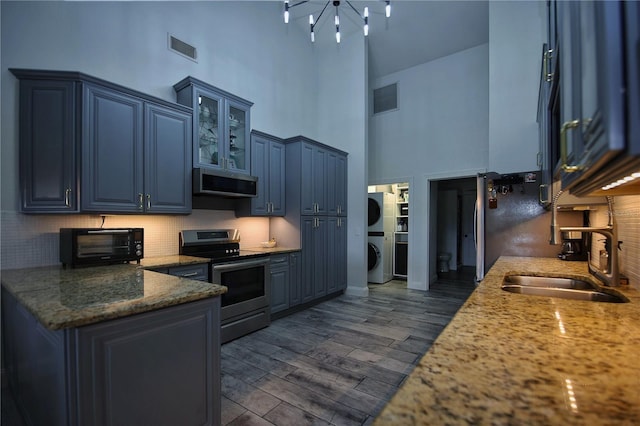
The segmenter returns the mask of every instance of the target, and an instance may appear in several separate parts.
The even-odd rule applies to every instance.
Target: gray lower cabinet
[[[270,262],[271,286],[271,314],[273,314],[289,308],[290,284],[289,255],[287,254],[280,254],[276,255],[271,255]]]
[[[303,216],[302,221],[302,272],[302,295],[301,302],[304,303],[323,296],[327,295],[327,233],[328,229],[327,224],[327,218],[320,216]]]
[[[204,263],[202,264],[186,265],[161,268],[151,268],[151,270],[157,272],[190,279],[202,281],[209,281],[209,263]]]
[[[23,212],[30,213],[154,213],[187,214],[191,212],[192,111],[188,108],[167,102],[121,86],[77,72],[10,69],[20,81],[20,180]]]
[[[293,307],[301,303],[301,252],[293,252],[289,254],[289,268],[290,272],[289,279],[289,307]]]
[[[86,326],[61,330],[47,330],[9,293],[2,289],[3,334],[5,341],[5,364],[10,387],[26,423],[32,425],[219,425],[221,421],[220,364],[220,298],[216,297]]]
[[[340,217],[329,217],[327,226],[328,230],[327,247],[327,293],[331,294],[347,288],[347,257],[346,253],[347,243],[347,223],[346,218]]]

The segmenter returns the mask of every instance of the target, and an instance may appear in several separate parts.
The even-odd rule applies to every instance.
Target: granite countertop
[[[3,270],[1,277],[2,285],[30,312],[48,329],[55,330],[91,324],[198,300],[223,295],[228,289],[224,286],[183,278],[146,270],[145,267],[155,267],[202,263],[203,259],[180,256],[168,256],[163,260],[150,258],[144,260],[144,266],[127,264],[68,269],[56,266],[9,270]]]
[[[640,353],[640,291],[628,286],[615,288],[629,299],[631,303],[610,303],[582,301],[508,293],[500,289],[505,274],[556,275],[587,279],[598,284],[588,273],[586,262],[567,262],[549,258],[501,257],[424,356],[401,388],[378,416],[374,425],[459,424],[540,424],[548,425],[637,424],[640,420],[640,363],[636,360]]]

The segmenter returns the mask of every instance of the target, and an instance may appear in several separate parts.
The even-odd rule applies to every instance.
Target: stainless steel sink
[[[630,301],[625,296],[619,293],[614,290],[602,288],[587,281],[572,278],[554,277],[546,277],[522,275],[509,275],[505,277],[502,287],[504,291],[521,294],[554,297],[567,299],[606,302],[613,303],[625,303]]]

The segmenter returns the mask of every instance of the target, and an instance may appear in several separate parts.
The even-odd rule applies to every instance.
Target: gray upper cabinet
[[[100,212],[105,211],[159,213],[191,213],[190,163],[191,115],[94,85],[87,85],[84,92],[83,155],[83,173],[82,210]]]
[[[184,113],[161,105],[146,103],[145,108],[145,136],[144,140],[145,158],[144,164],[145,176],[145,212],[150,213],[187,214],[191,212],[192,189],[191,174],[192,129],[191,114]]]
[[[178,103],[191,107],[194,111],[193,118],[193,166],[207,169],[224,170],[235,173],[249,174],[251,162],[250,147],[250,109],[253,103],[199,80],[189,76],[174,85]]]
[[[20,163],[20,187],[22,202],[21,210],[26,213],[61,213],[78,211],[78,188],[77,169],[78,153],[76,123],[78,113],[76,107],[77,83],[70,81],[45,81],[21,79],[20,84],[19,131],[20,143],[19,147]],[[20,79],[22,74],[14,72]]]
[[[329,151],[327,155],[327,214],[333,216],[347,216],[347,156],[338,152]]]
[[[104,213],[154,213],[187,214],[191,212],[191,186],[192,114],[189,108],[174,104],[77,72],[11,69],[20,80],[20,168],[23,211],[37,213],[87,212]]]
[[[625,56],[625,34],[637,27],[637,17],[631,20],[633,24],[625,23],[626,13],[630,10],[625,2],[557,2],[557,46],[558,74],[554,76],[551,90],[552,150],[558,152],[557,175],[562,179],[562,188],[578,196],[593,195],[625,195],[624,185],[614,190],[605,187],[636,171],[640,163],[640,142],[628,133],[629,125],[628,118],[630,101],[629,90],[637,79],[624,68],[631,63],[637,63],[638,51],[627,51]]]
[[[134,213],[143,210],[144,192],[143,147],[143,100],[94,85],[86,85],[83,94],[83,115],[82,138],[83,142],[82,173],[82,210],[100,212],[113,210]]]
[[[285,146],[281,139],[265,133],[254,130],[251,133],[251,175],[257,177],[257,196],[252,198],[238,201],[236,212],[237,216],[284,216],[286,207],[285,182],[286,175],[285,166]]]

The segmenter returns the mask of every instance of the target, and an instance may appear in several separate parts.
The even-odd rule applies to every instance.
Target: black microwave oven
[[[68,265],[72,267],[120,263],[126,263],[132,261],[140,262],[144,255],[143,228],[60,228],[60,260],[64,268]]]
[[[198,195],[214,195],[231,198],[257,197],[257,177],[223,171],[217,171],[200,168],[193,168],[193,194]]]

